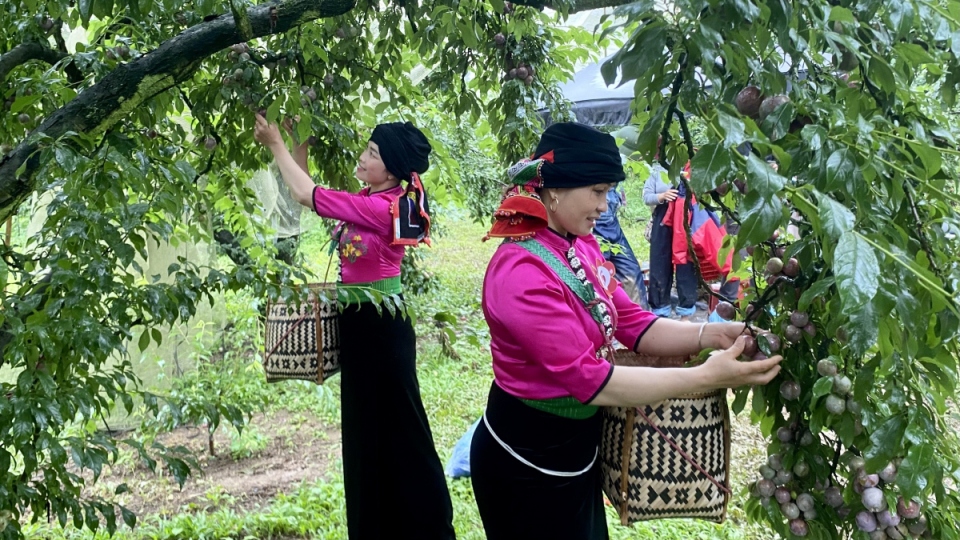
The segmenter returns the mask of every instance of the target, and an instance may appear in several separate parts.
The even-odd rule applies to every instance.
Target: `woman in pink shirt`
[[[604,258],[591,230],[606,207],[606,192],[625,178],[617,145],[612,137],[582,124],[560,123],[547,128],[531,160],[523,160],[508,171],[514,186],[503,199],[489,236],[506,238],[489,263],[484,282],[482,306],[490,329],[494,376],[484,416],[472,439],[470,472],[487,539],[557,538],[583,540],[600,540],[608,537],[603,507],[598,453],[601,423],[600,406],[639,406],[688,393],[769,382],[779,371],[780,356],[759,362],[741,363],[743,323],[694,324],[655,317],[632,302],[614,278],[615,270]],[[697,368],[614,367],[608,360],[613,340],[638,352],[659,356],[682,356],[698,353],[702,349],[724,349]]]
[[[374,289],[386,295],[401,294],[400,268],[405,246],[428,242],[429,218],[425,194],[418,175],[428,169],[431,148],[425,136],[409,122],[377,125],[359,161],[355,175],[368,186],[356,194],[319,187],[305,171],[305,159],[299,165],[287,150],[277,127],[257,114],[254,138],[270,149],[295,199],[321,216],[341,221],[337,231],[341,271],[338,289],[340,301],[345,304],[340,320],[342,453],[349,539],[360,540],[402,537],[430,540],[455,539],[450,497],[420,395],[416,371],[416,338],[410,318],[394,316],[370,302],[364,290]]]

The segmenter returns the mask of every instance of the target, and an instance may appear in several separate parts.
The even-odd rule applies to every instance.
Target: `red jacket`
[[[726,234],[725,228],[714,213],[707,211],[698,204],[694,195],[690,195],[692,210],[688,218],[695,254],[700,264],[701,274],[705,282],[714,281],[728,274],[732,267],[732,250],[722,266],[718,263],[719,252]],[[672,247],[673,261],[675,265],[689,263],[686,231],[682,225],[684,212],[685,200],[683,185],[680,186],[680,196],[670,202],[662,221],[662,225],[673,227]]]

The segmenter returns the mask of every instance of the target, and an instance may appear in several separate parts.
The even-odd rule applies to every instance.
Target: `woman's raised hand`
[[[283,141],[282,136],[277,125],[269,123],[259,112],[256,116],[256,121],[254,129],[254,139],[258,142],[269,148],[279,145],[283,146]]]
[[[744,350],[745,336],[739,336],[728,349],[712,353],[705,363],[701,366],[708,385],[715,388],[734,388],[746,385],[764,385],[768,383],[779,373],[782,357],[777,355],[764,360],[752,361],[740,361],[738,359]]]

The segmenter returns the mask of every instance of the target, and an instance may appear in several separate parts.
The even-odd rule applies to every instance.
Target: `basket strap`
[[[628,499],[627,493],[629,482],[629,466],[635,430],[635,417],[633,408],[627,408],[623,446],[621,450],[621,471],[620,482],[621,494],[620,507],[621,525],[625,526],[629,526]]]
[[[539,242],[533,239],[529,239],[514,243],[537,256],[546,263],[582,302],[590,315],[600,327],[601,334],[606,338],[602,321],[603,315],[599,309],[599,300],[596,295],[596,291],[592,286],[588,287],[576,277],[572,270],[568,267],[553,253],[546,248]]]
[[[317,384],[323,384],[324,380],[324,373],[323,369],[324,365],[323,356],[324,347],[323,342],[323,335],[321,319],[321,314],[319,306],[319,292],[314,298],[315,326],[315,339],[317,346],[317,376],[316,380]]]
[[[688,462],[692,465],[702,474],[715,485],[725,494],[729,496],[731,493],[729,489],[708,473],[667,435],[656,425],[650,419],[638,406],[636,411],[650,426],[654,428],[661,437]]]
[[[305,320],[309,313],[306,313],[300,317],[280,338],[271,350],[270,352],[266,354],[265,360],[268,360],[277,349],[285,340],[291,332],[295,329]]]

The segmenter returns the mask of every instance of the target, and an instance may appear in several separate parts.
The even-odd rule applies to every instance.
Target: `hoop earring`
[[[552,202],[549,206],[549,210],[554,213],[556,212],[558,208],[559,202],[558,198],[554,195],[552,197]]]

